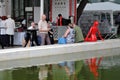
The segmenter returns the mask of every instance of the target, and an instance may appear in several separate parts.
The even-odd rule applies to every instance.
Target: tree
[[[80,2],[78,7],[77,10],[77,23],[79,19],[86,5],[89,1],[90,0],[81,0],[81,2]]]

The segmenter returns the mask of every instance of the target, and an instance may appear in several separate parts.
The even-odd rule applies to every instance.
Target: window
[[[40,0],[34,0],[34,6],[36,7],[40,7]]]

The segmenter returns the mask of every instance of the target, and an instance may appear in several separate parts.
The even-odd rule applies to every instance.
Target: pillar
[[[41,0],[40,5],[41,3],[40,12],[40,17],[43,13],[44,15],[44,0]]]

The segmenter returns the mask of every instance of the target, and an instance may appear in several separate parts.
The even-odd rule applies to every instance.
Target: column
[[[113,11],[111,11],[110,18],[112,28],[114,26],[113,15]]]
[[[44,15],[44,0],[41,0],[40,4],[41,2],[40,13],[40,17],[43,13]]]
[[[3,16],[10,15],[11,15],[11,0],[4,0],[6,8],[5,6],[5,15]]]

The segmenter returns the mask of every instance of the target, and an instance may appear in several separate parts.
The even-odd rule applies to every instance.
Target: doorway
[[[33,12],[26,12],[26,23],[28,28],[31,24],[32,21],[33,23]]]

